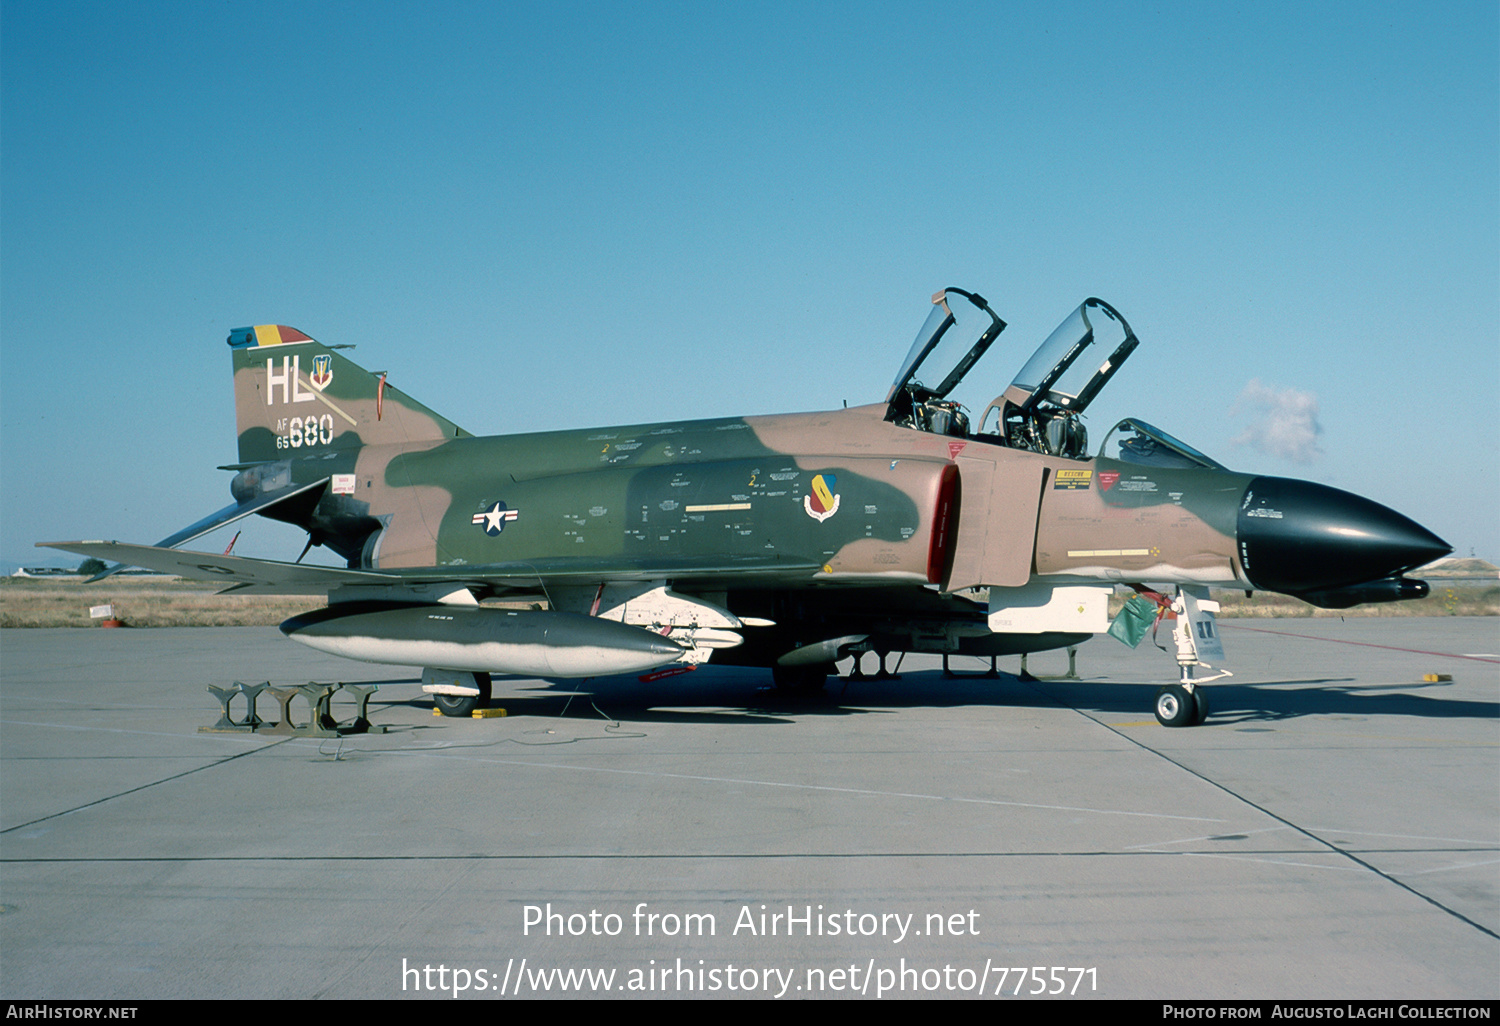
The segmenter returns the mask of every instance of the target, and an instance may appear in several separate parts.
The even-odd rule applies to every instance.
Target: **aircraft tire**
[[[826,684],[830,666],[808,666],[786,667],[777,665],[772,667],[773,682],[778,690],[789,693],[808,694],[821,690]]]
[[[1204,723],[1210,714],[1210,706],[1206,689],[1200,685],[1194,689],[1193,696],[1195,708],[1195,715],[1191,725],[1200,725]]]
[[[1174,684],[1162,687],[1157,692],[1154,707],[1155,716],[1162,725],[1168,727],[1182,727],[1192,725],[1197,717],[1197,704],[1193,697],[1182,686]]]
[[[446,717],[468,718],[476,709],[487,708],[491,697],[491,678],[487,672],[476,672],[472,674],[474,686],[478,687],[480,694],[476,696],[433,694],[437,709]]]

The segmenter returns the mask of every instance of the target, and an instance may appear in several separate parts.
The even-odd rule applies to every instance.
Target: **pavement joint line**
[[[1236,852],[1120,850],[1089,850],[1069,851],[1048,850],[1028,851],[931,852],[915,851],[765,852],[664,852],[632,853],[574,852],[519,854],[486,854],[482,853],[393,855],[343,854],[289,854],[180,856],[158,855],[124,856],[11,856],[0,858],[0,864],[15,865],[37,864],[232,863],[305,862],[373,863],[392,862],[425,862],[588,861],[659,861],[796,859],[819,860],[879,859],[1019,859],[1042,858],[1121,859],[1198,857],[1241,858],[1258,855],[1267,857],[1251,860],[1276,865],[1297,865],[1285,860],[1271,860],[1270,856],[1308,855],[1306,849],[1271,849]],[[1342,867],[1355,872],[1359,867]]]
[[[272,742],[259,749],[237,753],[152,781],[63,810],[0,830],[0,835],[7,834],[47,821],[72,814],[209,769],[214,768],[235,760],[275,746],[282,742]],[[181,735],[160,735],[176,737]]]
[[[595,767],[505,759],[476,759],[471,756],[444,755],[441,751],[426,750],[414,752],[391,752],[382,754],[454,758],[479,761],[489,764],[651,777],[709,783],[743,785],[839,793],[876,797],[903,798],[1035,809],[1053,811],[1216,823],[1228,821],[1212,817],[1176,815],[1172,814],[1008,801],[1004,800],[891,791],[741,778],[732,778],[607,767]]]
[[[1213,840],[1217,839],[1218,835],[1202,835],[1198,836],[1164,841],[1149,842],[1142,844],[1128,846],[1125,850],[1160,848],[1167,845],[1185,844]],[[1283,825],[1273,826],[1244,831],[1247,837],[1251,835],[1283,831],[1289,828]]]
[[[1357,873],[1361,871],[1360,866],[1336,866],[1265,857],[1256,858],[1246,854],[1207,852],[1182,852],[1184,856],[1249,862],[1270,865]]]
[[[1299,825],[1242,795],[1226,785],[1214,780],[1151,746],[1116,729],[1106,722],[1082,710],[1073,709],[1079,715],[1094,722],[1109,732],[1126,739],[1183,771],[1220,790],[1248,806],[1277,821],[1383,879],[1492,938],[1500,940],[1500,934],[1373,865],[1352,852],[1337,846],[1305,827]],[[1391,648],[1387,646],[1372,645],[1377,648]],[[1264,633],[1284,633],[1265,630]]]
[[[348,997],[390,990],[403,936],[423,939],[419,956],[488,949],[484,937],[519,930],[521,902],[618,903],[639,896],[659,910],[717,912],[720,934],[744,900],[862,902],[885,893],[914,907],[966,900],[1004,922],[1003,944],[1071,937],[1075,955],[1116,962],[1107,989],[1138,1000],[1183,986],[1204,999],[1274,987],[1284,999],[1315,999],[1334,989],[1358,995],[1500,994],[1500,942],[1412,893],[1411,887],[1500,932],[1499,667],[1360,647],[1298,648],[1289,637],[1249,632],[1232,640],[1256,676],[1208,686],[1217,707],[1204,729],[1167,730],[1153,720],[1148,699],[1172,665],[1155,651],[1109,653],[1126,685],[1059,682],[1023,689],[1008,675],[990,690],[938,681],[935,655],[904,685],[849,687],[847,701],[765,703],[768,722],[756,731],[711,709],[747,704],[748,672],[733,667],[688,680],[700,691],[619,681],[579,687],[653,735],[628,747],[578,744],[564,754],[519,749],[529,726],[557,727],[557,737],[603,732],[580,724],[578,697],[565,720],[550,722],[562,700],[545,681],[504,682],[529,711],[517,722],[432,720],[415,699],[379,716],[401,732],[339,741],[351,764],[330,763],[336,743],[307,740],[63,818],[0,834],[0,878],[18,886],[0,912],[5,982],[40,991],[66,975],[101,993],[113,987],[177,998],[207,989]],[[104,660],[86,689],[47,660],[79,642],[5,634],[5,720],[45,713],[50,726],[0,727],[0,829],[233,754],[271,747],[253,736],[228,745],[185,743],[199,721],[189,700],[155,711],[210,666],[268,660],[259,677],[325,678],[300,650],[276,663],[274,627],[221,641],[202,632],[167,632],[134,662]],[[1004,808],[935,808],[936,802],[653,778],[522,770],[484,760],[553,763],[755,778],[1058,804],[1218,815],[1226,822],[1181,822]],[[1445,622],[1276,622],[1273,629],[1494,654],[1499,618],[1447,630]],[[632,951],[588,937],[537,943],[566,957],[633,965]],[[46,701],[46,695],[128,691],[144,703],[96,708]],[[258,960],[273,970],[288,937],[310,939],[292,972],[243,973]],[[1312,832],[1314,840],[1183,771],[1188,766]],[[769,942],[811,965],[827,952],[824,941]],[[1093,715],[1145,743],[1097,730],[1068,705]],[[1423,672],[1447,665],[1455,683],[1419,685]],[[314,901],[276,881],[306,882],[332,900]],[[378,761],[385,754],[426,754],[458,761]],[[930,952],[957,957],[976,942],[958,939]],[[1215,964],[1209,975],[1170,971],[1195,959]],[[113,631],[77,639],[114,648]],[[384,898],[370,902],[370,881],[386,882]],[[1414,826],[1444,839],[1404,839]],[[230,944],[213,930],[232,921]]]
[[[831,792],[876,797],[887,797],[1036,809],[1052,811],[1218,823],[1227,821],[1213,817],[1189,816],[1128,810],[1104,809],[967,797],[889,791],[739,778],[730,778],[605,767],[594,767],[516,760],[487,758],[478,760],[487,764],[652,777],[702,782]],[[255,752],[239,753],[130,790],[0,831],[1,834],[76,811],[205,769]],[[450,755],[451,749],[423,749],[414,751],[361,749],[364,754],[419,756],[470,759],[474,757]],[[184,735],[119,730],[115,728],[66,727],[62,729],[103,730],[180,738]],[[287,738],[264,744],[257,751],[305,739]],[[45,726],[58,726],[53,724],[26,724]],[[308,747],[304,743],[294,747]]]
[[[218,734],[206,735],[195,732],[190,734],[105,727],[92,725],[70,724],[0,719],[0,725],[13,726],[47,727],[63,730],[99,732],[154,737],[166,737],[181,740],[191,738],[203,740],[230,740],[242,743],[252,743],[257,740],[265,742],[267,735]]]
[[[1436,867],[1426,870],[1414,871],[1408,875],[1414,876],[1421,876],[1436,873],[1477,867],[1482,866],[1500,864],[1500,858]]]
[[[1492,848],[1497,844],[1496,840],[1484,839],[1436,837],[1424,835],[1411,835],[1382,832],[1354,830],[1340,827],[1311,827],[1311,829],[1320,833],[1341,834],[1362,837],[1380,837],[1414,841],[1439,842],[1481,846],[1485,848]]]
[[[1342,639],[1328,638],[1291,632],[1244,626],[1239,624],[1230,624],[1220,620],[1220,626],[1236,630],[1242,630],[1331,643],[1373,648],[1446,658],[1462,659],[1492,663],[1500,663],[1500,658],[1456,653],[1439,652]]]

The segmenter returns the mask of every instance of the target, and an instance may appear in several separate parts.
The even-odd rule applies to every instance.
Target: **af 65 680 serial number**
[[[332,442],[334,435],[334,422],[331,414],[325,414],[320,417],[316,416],[285,418],[277,420],[276,444],[278,449],[297,448],[321,444],[326,445]]]

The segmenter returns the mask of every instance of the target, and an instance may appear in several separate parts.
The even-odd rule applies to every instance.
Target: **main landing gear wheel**
[[[826,665],[786,667],[774,664],[771,669],[774,684],[778,690],[799,694],[809,694],[820,690],[825,686],[831,667]]]
[[[1181,685],[1174,684],[1161,687],[1156,694],[1154,712],[1159,722],[1165,727],[1185,727],[1200,722],[1198,701]],[[1205,716],[1207,711],[1206,700],[1202,707]]]
[[[456,695],[435,693],[433,697],[437,708],[444,716],[465,718],[469,717],[476,709],[488,707],[491,697],[491,678],[488,672],[477,672],[470,674],[461,674],[462,677],[472,677],[472,686],[477,687],[480,693],[476,696]]]

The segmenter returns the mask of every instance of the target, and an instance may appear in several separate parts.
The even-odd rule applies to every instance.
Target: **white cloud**
[[[1276,388],[1264,385],[1259,379],[1252,379],[1244,388],[1231,412],[1231,416],[1248,416],[1253,418],[1247,428],[1232,440],[1233,445],[1251,447],[1261,452],[1303,464],[1316,462],[1324,454],[1317,442],[1322,430],[1318,422],[1318,401],[1316,395],[1293,388]]]

